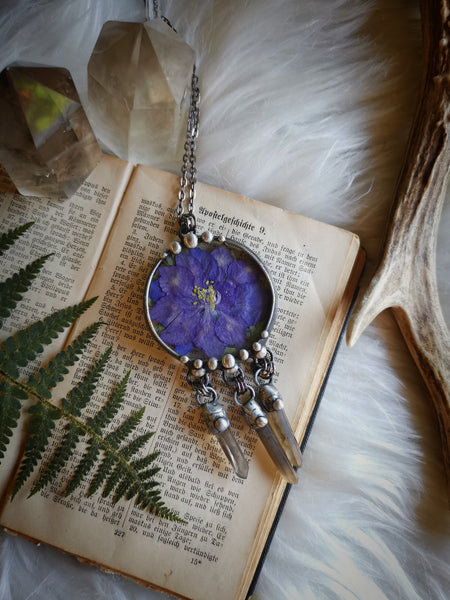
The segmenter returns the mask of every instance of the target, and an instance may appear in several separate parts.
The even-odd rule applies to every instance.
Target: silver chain
[[[191,85],[191,92],[190,105],[188,115],[186,133],[186,139],[184,146],[183,164],[181,169],[180,188],[178,196],[178,203],[176,211],[178,220],[180,225],[180,232],[184,234],[190,231],[195,231],[195,218],[193,214],[195,194],[196,172],[197,174],[195,150],[196,152],[196,139],[198,135],[199,119],[199,112],[200,92],[198,86],[198,79],[194,66]],[[187,207],[185,212],[185,205],[188,198]]]

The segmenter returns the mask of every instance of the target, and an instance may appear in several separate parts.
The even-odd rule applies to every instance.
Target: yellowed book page
[[[27,489],[5,508],[1,523],[9,528],[61,548],[184,598],[226,600],[244,598],[284,488],[256,435],[249,428],[233,401],[232,390],[219,383],[219,375],[213,379],[221,401],[226,405],[234,432],[251,464],[246,481],[233,475],[216,441],[205,431],[182,365],[163,351],[149,333],[143,309],[143,297],[147,278],[161,252],[175,239],[174,209],[178,193],[178,177],[141,166],[134,173],[88,295],[100,295],[98,306],[82,322],[80,327],[99,317],[108,323],[93,344],[92,354],[114,344],[113,360],[105,372],[100,395],[104,397],[111,384],[131,369],[126,413],[143,405],[147,408],[139,431],[156,430],[147,451],[160,450],[162,500],[187,521],[186,525],[167,522],[136,509],[131,502],[113,506],[97,496],[85,500],[82,491],[65,500],[56,491],[68,477],[63,473],[57,483],[26,501]],[[274,351],[278,371],[277,384],[283,395],[289,417],[299,423],[306,394],[304,388],[316,366],[346,283],[341,275],[355,259],[359,246],[357,238],[347,232],[229,193],[198,184],[196,206],[199,232],[207,229],[241,241],[255,251],[271,270],[279,291],[279,312],[269,345]]]
[[[1,341],[12,333],[59,309],[81,301],[84,297],[91,280],[132,170],[131,165],[124,161],[106,156],[77,192],[70,199],[51,199],[0,193],[0,219],[2,232],[31,221],[35,223],[0,259],[0,280],[5,279],[38,257],[52,253],[32,285],[10,317],[4,320],[0,335]],[[2,495],[12,467],[16,459],[21,436],[18,430],[0,466],[0,495]],[[62,346],[67,332],[49,346],[40,358],[49,357]]]

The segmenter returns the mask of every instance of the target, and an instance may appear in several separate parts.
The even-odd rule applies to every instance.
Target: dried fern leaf
[[[122,404],[125,395],[126,387],[130,375],[129,371],[114,389],[105,403],[93,418],[89,418],[87,422],[92,429],[98,433],[108,425],[117,414]]]
[[[112,349],[108,348],[93,365],[87,372],[82,381],[72,388],[67,396],[67,398],[63,399],[61,404],[63,411],[66,411],[74,416],[79,416],[92,397],[98,380],[105,367],[106,364],[110,357]]]
[[[144,406],[141,409],[131,414],[113,431],[109,434],[106,439],[108,444],[113,447],[117,449],[122,442],[133,432],[139,423],[144,413]]]
[[[21,401],[27,399],[28,395],[19,387],[6,381],[0,381],[0,465],[8,445],[19,420],[21,412]]]
[[[51,398],[51,391],[56,385],[64,379],[64,375],[68,374],[68,368],[74,364],[82,354],[87,345],[92,339],[102,324],[98,322],[89,326],[80,333],[70,346],[58,353],[47,365],[40,367],[37,373],[31,375],[28,380],[27,386],[35,391],[40,395],[47,399]],[[96,377],[98,378],[99,372]]]
[[[127,417],[117,428],[106,436],[104,450],[105,448],[105,456],[93,477],[90,484],[87,495],[90,496],[98,490],[109,476],[114,465],[120,463],[121,457],[118,451],[121,443],[135,429],[142,417],[144,412],[144,406],[143,408]]]
[[[88,428],[99,435],[104,427],[106,427],[118,412],[123,401],[127,383],[130,374],[129,371],[112,391],[107,400],[93,418],[89,417],[86,422]],[[67,496],[80,486],[89,473],[94,467],[101,448],[99,441],[95,438],[91,438],[88,443],[84,454],[74,472],[66,488],[63,493]],[[90,489],[97,489],[102,485],[103,480],[96,486],[92,481]]]
[[[32,415],[27,424],[26,429],[27,436],[24,457],[14,483],[11,499],[15,496],[32,473],[35,467],[41,459],[43,453],[48,445],[49,439],[55,427],[55,421],[61,417],[61,412],[59,408],[52,406],[45,406],[38,404],[29,408],[29,413]]]
[[[68,422],[65,427],[65,433],[61,441],[51,456],[46,462],[41,471],[30,492],[30,496],[35,494],[56,478],[71,457],[80,437],[88,433],[86,426],[81,423]],[[107,349],[103,354],[93,365],[88,371],[83,379],[73,388],[69,392],[67,398],[62,400],[61,417],[69,419],[72,416],[79,416],[82,410],[90,400],[95,390],[95,386],[111,354],[111,349]],[[84,340],[85,329],[76,339]]]
[[[123,461],[118,463],[107,478],[102,491],[102,497],[106,498],[110,495],[115,488],[120,482],[127,474],[127,468]]]
[[[86,449],[81,459],[73,469],[71,478],[64,492],[67,496],[82,484],[89,474],[94,472],[86,495],[91,495],[103,486],[102,495],[111,497],[114,504],[122,498],[135,499],[135,505],[169,520],[181,521],[178,515],[164,505],[155,476],[161,470],[153,464],[160,453],[155,452],[143,457],[139,455],[154,433],[145,433],[127,442],[127,438],[135,431],[144,413],[144,407],[126,418],[112,432],[104,433],[105,429],[117,415],[123,402],[129,372],[119,383],[95,416],[82,420],[82,412],[93,396],[98,379],[112,353],[110,348],[97,360],[82,379],[57,406],[50,402],[52,389],[61,381],[82,354],[86,346],[98,330],[100,323],[95,323],[81,332],[68,348],[60,352],[46,365],[41,367],[24,382],[19,379],[21,368],[28,366],[42,351],[93,304],[93,299],[62,309],[6,338],[0,345],[0,463],[21,415],[22,403],[26,398],[35,402],[28,410],[30,417],[25,426],[26,439],[24,455],[13,485],[12,500],[42,460],[58,421],[65,421],[62,437],[57,447],[43,465],[31,488],[30,496],[37,493],[57,477],[67,465],[81,439],[86,440]],[[37,259],[0,284],[0,322],[10,315],[41,269],[49,255]],[[29,223],[0,235],[0,255],[16,241],[33,223]]]
[[[12,229],[0,235],[0,256],[10,247],[14,244],[16,240],[28,230],[35,222],[28,222],[28,223]]]
[[[105,483],[102,493],[102,497],[108,497],[116,487],[115,498],[117,495],[117,488],[123,485],[124,481],[128,481],[127,485],[119,497],[122,497],[125,493],[127,489],[134,481],[138,474],[137,470],[133,469],[132,465],[128,463],[129,459],[145,445],[153,435],[153,432],[147,432],[134,439],[127,445],[123,448],[120,449],[120,454],[121,462],[117,464]],[[112,501],[116,502],[119,498],[115,499]]]
[[[44,465],[38,478],[35,482],[30,492],[28,497],[33,496],[58,476],[72,455],[80,437],[84,433],[81,429],[69,423],[65,426],[65,434],[62,440],[53,454],[50,460]]]
[[[110,453],[105,455],[103,459],[93,477],[90,483],[89,487],[87,491],[87,496],[89,497],[99,490],[108,476],[109,472],[113,467],[115,463],[115,456]]]
[[[154,432],[147,432],[140,435],[130,441],[126,446],[121,448],[120,452],[122,457],[126,460],[128,460],[143,448],[148,442],[154,434]]]
[[[0,327],[2,327],[4,319],[10,316],[11,312],[22,298],[24,293],[28,290],[31,284],[41,270],[43,265],[50,254],[41,257],[35,260],[17,273],[13,274],[11,277],[0,283]]]
[[[63,492],[66,497],[70,495],[74,491],[81,485],[89,473],[94,467],[100,452],[100,446],[96,439],[92,438],[88,441],[87,447],[70,480]]]
[[[49,345],[66,328],[70,325],[88,309],[96,299],[94,298],[57,311],[43,320],[35,322],[30,326],[24,329],[20,330],[14,335],[7,338],[0,346],[0,371],[14,379],[19,378],[19,367],[24,367],[36,358],[37,355],[43,352],[44,346]]]

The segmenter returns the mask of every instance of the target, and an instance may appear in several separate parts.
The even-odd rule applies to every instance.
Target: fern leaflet
[[[76,387],[72,388],[67,397],[61,401],[63,410],[67,411],[72,415],[79,416],[91,398],[91,397],[94,392],[96,384],[110,357],[112,349],[108,348],[88,371],[80,383]]]
[[[129,371],[113,390],[109,398],[93,418],[88,419],[88,424],[92,429],[98,433],[108,425],[117,414],[123,401],[128,380],[130,374]]]
[[[21,400],[27,399],[27,394],[19,387],[6,381],[0,381],[0,460],[3,458],[8,444],[13,434],[13,430],[17,425],[21,412]]]
[[[115,462],[115,457],[111,454],[107,454],[103,459],[93,477],[90,484],[87,492],[87,496],[89,497],[99,490],[105,480],[108,476],[108,474],[113,467]]]
[[[87,448],[82,458],[76,468],[69,482],[64,490],[64,495],[67,497],[76,489],[80,486],[88,474],[94,467],[98,456],[100,452],[100,446],[96,439],[91,438],[88,443]]]
[[[22,296],[29,288],[32,282],[38,274],[46,260],[51,255],[46,255],[37,259],[4,281],[0,283],[0,328],[3,324],[3,319],[9,317],[11,312],[22,298]]]
[[[51,389],[64,379],[64,375],[68,374],[68,367],[73,365],[78,359],[82,355],[83,351],[99,329],[101,323],[97,322],[89,326],[81,332],[68,348],[58,353],[53,360],[49,362],[46,366],[41,367],[36,374],[32,374],[28,380],[28,386],[47,399],[51,398]],[[108,358],[109,354],[105,358],[105,363]]]
[[[80,424],[76,425],[69,422],[65,427],[65,435],[50,459],[45,464],[39,477],[36,481],[30,493],[31,496],[38,492],[50,482],[54,480],[70,458],[77,443],[79,441],[80,435],[84,435],[85,429],[80,427]],[[67,399],[63,399],[61,403],[62,407],[62,417],[66,412],[72,415],[79,416],[95,390],[95,385],[111,353],[111,349],[108,349],[94,364],[89,370],[81,382],[69,392]],[[85,340],[84,330],[78,337],[77,340],[81,338]]]
[[[69,423],[65,427],[66,432],[61,442],[55,451],[51,459],[44,467],[39,477],[35,482],[29,494],[29,498],[42,489],[49,483],[55,479],[70,458],[74,450],[79,439],[79,435],[83,432]]]
[[[16,240],[28,230],[35,222],[29,222],[25,224],[13,229],[8,230],[0,235],[0,256],[10,247],[14,244]]]
[[[93,418],[89,417],[86,422],[88,427],[95,433],[100,434],[103,428],[107,426],[112,419],[116,416],[123,401],[127,382],[129,378],[129,371],[114,389],[105,403]],[[92,437],[87,446],[86,450],[64,492],[66,496],[73,492],[82,482],[93,467],[100,452],[100,447],[99,442]],[[95,484],[91,482],[90,491]],[[101,481],[100,483],[96,489],[101,486]]]
[[[0,346],[0,371],[15,379],[19,377],[19,371],[18,367],[24,367],[36,358],[37,355],[43,352],[44,346],[49,345],[66,328],[70,325],[92,305],[96,298],[93,298],[63,309],[57,311],[43,320],[35,322],[30,326],[24,329],[20,330],[14,335],[7,338]]]
[[[40,460],[44,451],[48,444],[49,439],[55,427],[55,421],[60,418],[60,410],[56,407],[37,404],[30,407],[28,411],[31,415],[26,428],[27,438],[27,444],[24,455],[20,468],[15,480],[11,497],[13,498],[29,477]]]

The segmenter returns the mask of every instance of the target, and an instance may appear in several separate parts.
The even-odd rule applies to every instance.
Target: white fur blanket
[[[162,2],[161,10],[196,51],[202,91],[201,130],[198,146],[199,180],[352,230],[359,234],[368,253],[368,272],[376,262],[418,92],[421,52],[420,18],[414,1],[404,0],[175,0]],[[385,313],[370,326],[354,349],[341,348],[329,380],[304,457],[299,486],[293,487],[254,593],[258,600],[300,600],[323,599],[369,600],[416,599],[443,600],[449,597],[449,518],[438,432],[428,395],[390,313]],[[0,65],[27,60],[69,67],[82,97],[86,99],[86,64],[101,26],[105,20],[143,20],[143,2],[136,0],[2,0],[0,7]],[[163,597],[118,576],[106,575],[50,548],[35,546],[2,533],[0,537],[0,599],[155,600]],[[438,264],[444,311],[449,319],[449,208],[442,217]]]

